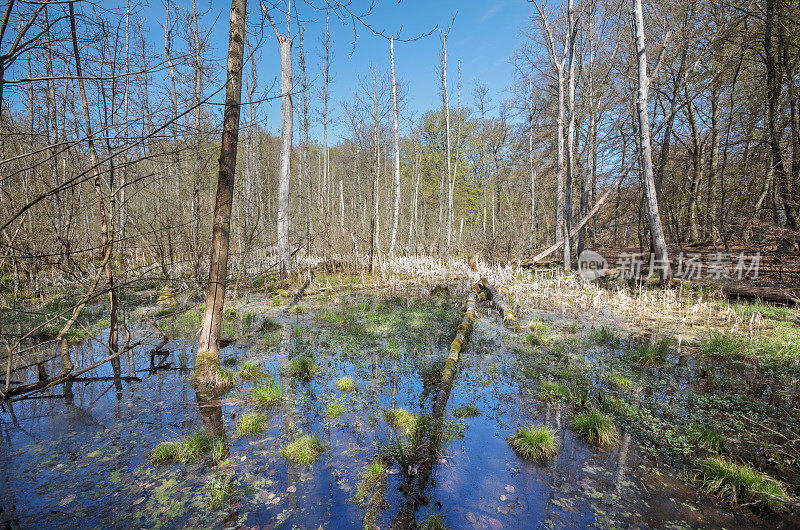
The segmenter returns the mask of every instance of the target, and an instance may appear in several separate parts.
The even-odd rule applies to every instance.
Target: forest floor
[[[467,348],[461,358],[438,443],[433,478],[426,492],[430,502],[415,513],[424,528],[625,527],[790,527],[800,525],[800,407],[800,310],[757,302],[731,303],[716,289],[686,285],[666,290],[618,281],[583,282],[576,275],[481,266],[473,272],[464,261],[398,259],[393,268],[374,275],[320,272],[305,282],[238,292],[228,303],[222,334],[235,340],[222,351],[222,365],[237,384],[218,400],[197,399],[190,381],[201,309],[187,294],[156,286],[126,296],[126,317],[132,337],[149,337],[123,358],[121,374],[104,364],[79,381],[52,387],[42,394],[2,403],[0,414],[0,523],[25,527],[204,527],[292,528],[390,526],[404,501],[404,484],[414,475],[414,438],[431,407],[468,290],[481,276],[505,289],[523,328],[510,330],[497,312],[481,305]],[[70,351],[79,367],[105,355],[101,344],[108,334],[104,303],[89,310]],[[539,463],[518,455],[507,439],[528,425],[548,426],[556,453]],[[150,357],[149,350],[161,340],[145,317],[157,322],[169,339],[163,356]],[[17,332],[25,323],[4,312],[3,331]],[[35,368],[13,371],[16,384],[36,379]],[[221,426],[224,442],[208,437],[204,424]],[[49,301],[38,309],[53,310],[64,302]],[[37,355],[47,356],[54,346],[45,342]],[[57,373],[59,359],[51,359],[47,372]],[[609,435],[600,446],[592,434]]]

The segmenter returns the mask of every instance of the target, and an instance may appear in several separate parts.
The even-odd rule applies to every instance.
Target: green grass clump
[[[632,389],[635,385],[632,379],[628,377],[617,373],[613,373],[610,378],[610,382],[619,388],[624,389]]]
[[[387,469],[385,465],[378,460],[374,460],[360,476],[360,480],[355,497],[356,502],[363,502],[370,499],[373,495],[373,491],[380,482],[385,476]]]
[[[572,424],[573,430],[581,437],[591,443],[602,447],[607,446],[615,442],[618,437],[618,431],[610,416],[603,414],[596,410],[592,410],[587,412],[582,413],[575,417]]]
[[[154,449],[150,451],[148,457],[154,464],[161,464],[176,461],[178,460],[179,451],[180,447],[178,443],[170,441],[159,443]]]
[[[179,460],[185,464],[200,461],[203,457],[210,449],[212,440],[208,435],[199,431],[192,434],[181,442],[179,454]]]
[[[650,340],[642,342],[636,347],[632,353],[633,358],[640,363],[649,366],[654,366],[663,365],[666,361],[669,354],[671,341],[669,337],[654,337]]]
[[[552,381],[545,381],[540,384],[539,391],[540,397],[546,401],[551,402],[564,401],[569,397],[570,393],[569,389],[563,384]]]
[[[241,415],[236,424],[237,432],[237,436],[241,437],[258,435],[266,429],[267,417],[264,415],[256,412],[252,412]]]
[[[233,476],[221,476],[212,478],[206,485],[206,489],[208,496],[207,505],[213,509],[219,509],[233,501],[238,493],[236,482]]]
[[[422,530],[444,530],[447,528],[445,524],[443,515],[440,513],[438,514],[433,514],[429,515],[427,519],[421,522],[419,528]]]
[[[701,424],[693,424],[688,427],[687,432],[689,439],[705,448],[706,450],[717,453],[725,451],[726,447],[726,441],[724,437],[719,431]]]
[[[335,383],[338,388],[343,392],[352,392],[356,390],[357,386],[354,380],[348,377],[342,377]]]
[[[282,328],[281,324],[280,324],[269,318],[265,318],[261,325],[261,331],[266,332],[274,332],[278,331]]]
[[[546,426],[529,425],[528,427],[518,429],[516,433],[509,437],[508,441],[511,446],[520,456],[539,462],[545,461],[555,455],[557,451],[554,431],[550,428]]]
[[[253,380],[265,377],[266,375],[257,364],[251,362],[243,363],[238,372],[238,377],[242,380]]]
[[[199,461],[212,450],[214,440],[202,431],[198,431],[185,438],[175,441],[160,442],[149,454],[148,457],[150,461],[156,464],[162,464],[170,462],[179,462],[185,464],[191,463]]]
[[[346,408],[344,403],[340,399],[333,398],[326,404],[326,408],[325,412],[326,416],[334,418],[338,417],[342,415],[346,412]]]
[[[324,447],[321,440],[317,434],[312,435],[303,435],[291,442],[281,450],[281,455],[297,463],[304,465],[310,464],[317,460]]]
[[[211,462],[215,465],[217,465],[224,461],[230,456],[229,449],[223,438],[218,437],[213,439],[210,444],[209,455]]]
[[[259,381],[252,389],[252,398],[259,404],[265,406],[273,406],[279,404],[283,399],[282,387],[270,376]]]
[[[463,405],[453,411],[454,416],[460,418],[477,416],[481,414],[481,410],[476,406],[471,404]]]
[[[387,420],[392,426],[401,431],[407,436],[412,435],[416,430],[418,418],[413,413],[401,408],[399,409],[393,409],[385,410],[384,413]]]
[[[731,357],[735,357],[743,355],[747,353],[747,343],[745,339],[731,332],[717,331],[712,331],[701,343],[700,348],[703,353],[710,356]]]
[[[614,333],[612,329],[604,325],[599,328],[592,328],[589,335],[591,341],[596,344],[604,346],[618,346],[622,340]]]
[[[720,457],[713,457],[699,462],[700,478],[705,491],[717,495],[726,501],[734,505],[748,504],[753,503],[760,504],[774,511],[783,511],[792,500],[784,485],[780,482],[746,464],[742,464]]]
[[[303,381],[310,381],[319,373],[320,369],[311,355],[307,354],[304,354],[292,359],[289,364],[288,371],[290,376],[295,377]]]
[[[536,346],[546,344],[547,340],[547,331],[542,327],[532,327],[530,332],[524,337],[523,342],[530,346]]]

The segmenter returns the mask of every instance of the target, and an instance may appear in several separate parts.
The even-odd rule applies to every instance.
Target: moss
[[[530,425],[526,427],[518,429],[517,432],[508,438],[508,442],[518,455],[539,462],[545,461],[555,455],[557,451],[554,431],[550,428],[546,426],[536,425]]]
[[[576,416],[572,423],[573,430],[582,438],[593,444],[603,447],[614,443],[618,437],[618,431],[610,416],[603,414],[596,410],[592,410],[580,414]]]
[[[283,394],[281,386],[271,377],[266,377],[259,381],[252,389],[252,398],[259,404],[265,406],[275,406],[283,400]]]
[[[724,500],[734,505],[756,503],[768,508],[773,511],[783,511],[792,500],[785,486],[777,480],[761,472],[746,464],[742,464],[720,457],[713,457],[698,463],[703,489],[708,492],[718,495]]]
[[[718,431],[705,425],[699,424],[693,424],[688,427],[687,432],[688,438],[692,441],[700,445],[707,450],[713,452],[718,453],[726,450],[726,441],[722,434]]]
[[[322,442],[318,435],[304,435],[299,437],[285,446],[281,451],[281,455],[299,464],[308,465],[317,460],[324,447]]]
[[[348,377],[343,377],[335,382],[337,388],[343,392],[353,392],[358,388],[354,380]]]
[[[266,429],[267,425],[267,418],[265,415],[255,412],[250,412],[239,417],[236,424],[237,432],[237,436],[242,437],[258,435]]]
[[[196,368],[194,376],[194,380],[195,384],[204,387],[214,389],[215,391],[224,392],[231,389],[235,384],[236,378],[236,374],[232,371],[220,365],[219,355],[208,352],[203,353],[198,353],[196,361]]]
[[[219,509],[231,503],[239,493],[235,478],[232,476],[223,476],[213,477],[206,485],[206,491],[208,496],[207,503],[210,508],[215,509]]]
[[[481,410],[476,406],[471,404],[466,404],[468,405],[463,405],[455,409],[453,413],[455,417],[461,418],[466,417],[472,417],[477,416],[481,414]]]
[[[319,373],[320,369],[313,357],[309,354],[304,354],[291,360],[288,367],[288,374],[302,381],[310,381]]]

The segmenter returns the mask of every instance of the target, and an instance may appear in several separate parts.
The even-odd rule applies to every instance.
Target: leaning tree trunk
[[[650,262],[660,265],[660,278],[663,283],[667,283],[671,280],[672,274],[658,207],[653,170],[650,130],[647,102],[649,84],[650,80],[647,74],[647,59],[643,19],[642,0],[634,0],[634,17],[637,58],[637,75],[638,85],[636,106],[638,118],[640,142],[643,166],[643,183],[648,209],[648,215],[655,260]]]
[[[209,282],[196,359],[195,383],[210,390],[222,390],[226,385],[219,375],[220,329],[222,320],[227,279],[230,222],[234,185],[239,127],[245,28],[246,24],[246,0],[232,0],[230,20],[226,91],[221,150],[219,161],[218,183],[214,213],[210,260]]]
[[[282,117],[280,163],[278,194],[278,219],[277,223],[278,239],[277,249],[280,279],[288,277],[291,269],[291,257],[289,247],[289,195],[293,113],[292,88],[292,68],[291,49],[292,41],[289,36],[279,35],[281,62],[281,86],[282,98],[281,107]]]

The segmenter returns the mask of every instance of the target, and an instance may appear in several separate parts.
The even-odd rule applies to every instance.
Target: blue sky
[[[385,0],[376,6],[368,21],[372,26],[389,34],[401,31],[401,36],[408,38],[431,30],[435,27],[446,28],[457,15],[448,39],[448,75],[451,103],[455,107],[458,60],[461,60],[463,105],[472,105],[472,91],[477,80],[487,83],[494,108],[509,95],[507,89],[512,83],[514,71],[509,59],[518,45],[520,29],[530,17],[532,6],[523,0],[509,0],[493,2],[445,0]],[[354,51],[352,26],[332,17],[331,106],[333,124],[329,134],[333,142],[348,134],[340,109],[343,102],[351,99],[359,77],[367,73],[371,63],[386,69],[389,65],[388,41],[360,27]],[[416,42],[395,42],[397,77],[408,84],[406,109],[418,118],[425,110],[441,107],[439,84],[439,54],[441,43],[437,32]],[[305,24],[305,44],[310,80],[318,91],[321,84],[321,38],[324,33],[324,13],[313,12],[302,2],[297,2],[302,17],[317,19]],[[210,9],[204,17],[206,25],[216,21],[211,38],[214,57],[223,63],[227,47],[227,2],[214,1],[212,5],[198,0],[198,9]],[[258,54],[257,63],[260,89],[276,82],[279,69],[278,46],[271,28]],[[267,130],[277,133],[279,124],[279,105],[262,105],[262,116],[266,116]],[[251,0],[249,6],[251,23],[258,20],[257,4]],[[151,28],[151,39],[159,44],[160,27]],[[311,137],[321,138],[321,126],[312,127]],[[367,1],[355,0],[355,6],[367,6]],[[312,99],[312,107],[320,106],[318,96]],[[295,55],[300,40],[295,38]],[[186,2],[184,8],[189,9],[191,4]]]

